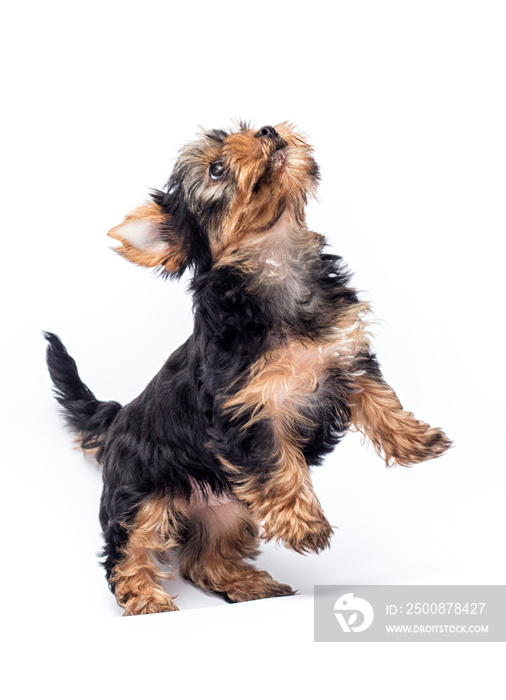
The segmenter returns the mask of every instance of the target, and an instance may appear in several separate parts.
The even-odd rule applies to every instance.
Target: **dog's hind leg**
[[[166,553],[179,544],[181,535],[185,527],[185,512],[180,506],[176,507],[167,497],[153,497],[143,501],[131,521],[118,519],[104,527],[104,536],[106,541],[105,552],[106,557],[105,566],[110,587],[116,597],[118,604],[123,607],[125,616],[178,610],[171,597],[166,593],[161,584],[162,580],[172,578],[171,573],[161,572],[152,557],[166,562]]]
[[[245,506],[234,498],[220,505],[191,508],[186,537],[180,553],[179,567],[181,575],[204,589],[222,594],[230,602],[240,602],[263,598],[292,595],[294,591],[288,585],[277,582],[267,572],[257,569],[244,559],[252,559],[258,554],[259,534],[259,527]]]
[[[363,373],[355,377],[355,391],[350,395],[351,413],[351,424],[370,439],[377,452],[383,456],[388,467],[394,464],[406,466],[432,459],[441,455],[451,446],[451,442],[441,430],[416,419],[411,412],[405,411],[392,388],[386,383],[378,372],[374,375]]]

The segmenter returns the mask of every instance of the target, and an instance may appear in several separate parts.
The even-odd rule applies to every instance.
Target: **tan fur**
[[[263,139],[255,138],[255,130],[248,130],[229,135],[225,141],[223,151],[225,161],[237,180],[237,192],[213,247],[213,259],[220,264],[224,264],[224,260],[240,243],[241,247],[251,239],[271,228],[281,213],[278,209],[278,204],[281,200],[289,204],[288,209],[290,213],[300,212],[305,202],[305,191],[314,191],[314,184],[310,177],[308,159],[313,150],[286,122],[274,127],[287,144],[282,153],[275,153],[273,144]],[[267,159],[274,159],[276,175],[264,189],[253,193],[253,186],[265,171],[265,167]]]
[[[310,158],[312,149],[301,136],[295,133],[292,126],[285,122],[275,127],[288,146],[282,152],[274,153],[274,144],[265,139],[255,138],[255,130],[249,129],[228,135],[221,149],[212,140],[190,143],[181,150],[180,161],[192,166],[194,174],[184,186],[196,192],[202,201],[209,201],[219,197],[231,186],[225,181],[212,181],[209,176],[209,165],[221,159],[237,180],[237,188],[229,210],[217,226],[210,226],[208,233],[213,259],[217,263],[246,239],[268,229],[281,213],[277,208],[280,201],[284,201],[292,215],[301,214],[308,194],[315,191],[315,183],[310,173]],[[170,221],[157,204],[152,202],[139,207],[129,214],[121,224],[110,230],[108,235],[122,243],[117,252],[131,262],[147,267],[160,267],[168,272],[175,273],[186,263],[186,254],[181,248],[178,240],[170,240]],[[124,235],[124,226],[137,219],[164,227],[164,238],[168,239],[166,247],[143,248],[135,246]],[[269,158],[275,165],[276,177],[253,196],[253,184],[263,175]]]
[[[367,435],[388,464],[408,465],[440,455],[450,444],[442,432],[415,419],[411,413],[404,411],[391,387],[365,373],[357,359],[369,353],[368,304],[361,302],[335,312],[335,318],[317,340],[306,340],[289,336],[303,303],[305,315],[318,314],[319,297],[304,269],[320,263],[324,238],[306,228],[303,207],[316,188],[316,171],[311,148],[286,122],[274,127],[286,145],[279,150],[280,140],[257,138],[252,128],[227,135],[221,147],[211,134],[183,148],[179,159],[186,173],[181,185],[190,208],[205,211],[204,205],[219,204],[220,218],[210,216],[206,228],[214,266],[230,266],[243,273],[247,291],[269,300],[278,334],[270,338],[270,348],[220,396],[223,408],[231,418],[244,421],[243,431],[262,421],[269,422],[272,438],[272,454],[263,456],[271,470],[259,479],[217,455],[229,475],[233,496],[216,496],[193,483],[194,493],[188,501],[160,498],[148,501],[140,508],[121,561],[114,572],[117,599],[127,615],[178,609],[161,586],[162,577],[150,556],[164,560],[165,552],[181,544],[180,566],[182,575],[205,589],[220,592],[235,601],[289,594],[293,591],[242,560],[257,555],[259,524],[262,520],[264,538],[281,540],[297,552],[318,551],[329,545],[332,530],[315,495],[304,454],[303,429],[311,426],[312,410],[322,397],[320,388],[333,372],[343,376],[343,387],[349,387],[353,425]],[[117,251],[133,263],[176,273],[188,263],[180,241],[171,239],[170,221],[158,205],[152,203],[137,209],[108,234],[123,244]],[[223,177],[212,178],[208,167],[219,160],[225,168]]]
[[[153,561],[151,555],[167,563],[167,552],[180,542],[180,534],[187,517],[187,507],[183,502],[173,503],[166,496],[146,501],[141,507],[136,517],[134,526],[130,528],[130,533],[122,561],[116,566],[112,580],[115,585],[115,594],[118,602],[125,610],[124,615],[133,615],[178,610],[172,599],[162,588],[160,580],[173,578],[171,573],[162,573]]]
[[[97,454],[99,447],[88,448],[82,447],[82,441],[84,437],[82,434],[78,434],[73,441],[73,449],[80,451],[86,456],[93,456]]]
[[[370,439],[378,454],[384,457],[387,467],[396,464],[406,466],[437,457],[450,447],[451,443],[442,431],[414,418],[413,414],[404,410],[395,393],[388,384],[380,380],[375,380],[364,375],[355,378],[356,392],[352,398],[352,422],[355,427]]]
[[[132,526],[123,559],[115,568],[113,579],[117,601],[125,610],[125,616],[178,610],[173,600],[162,588],[161,580],[173,578],[171,572],[161,572],[152,557],[167,564],[171,550],[180,545],[179,566],[181,575],[208,590],[225,594],[233,602],[294,594],[291,588],[274,580],[267,572],[258,570],[242,559],[254,558],[258,553],[258,524],[245,506],[232,497],[217,497],[197,489],[189,500],[164,497],[150,500],[142,505]]]
[[[130,243],[122,232],[123,228],[129,223],[136,220],[143,221],[154,224],[161,229],[168,224],[168,219],[157,203],[151,202],[140,206],[126,216],[123,222],[109,231],[107,235],[121,242],[121,247],[115,249],[119,255],[133,263],[147,267],[155,267],[160,266],[169,272],[177,272],[184,263],[186,255],[181,249],[177,242],[167,242],[167,246],[153,249],[141,249]]]
[[[235,415],[251,409],[252,417],[245,427],[265,418],[271,422],[274,442],[274,452],[271,456],[272,470],[267,480],[260,482],[253,476],[243,476],[239,468],[222,461],[235,481],[234,494],[248,505],[263,523],[264,538],[281,540],[289,547],[299,552],[308,551],[317,551],[328,545],[331,534],[331,528],[323,513],[313,488],[307,464],[299,445],[295,426],[305,420],[299,413],[297,403],[292,397],[299,392],[302,401],[305,393],[314,393],[317,385],[317,378],[312,367],[297,375],[292,365],[287,362],[282,370],[279,364],[267,364],[243,390],[239,392],[225,405],[229,408],[236,406]]]
[[[317,550],[327,546],[331,533],[331,528],[324,515],[312,486],[309,470],[302,452],[298,430],[312,421],[303,411],[318,401],[318,389],[327,372],[336,367],[352,372],[353,359],[368,346],[367,327],[363,317],[370,309],[365,302],[350,307],[336,319],[336,325],[323,343],[291,341],[269,349],[250,369],[248,379],[244,386],[225,400],[223,406],[235,419],[245,415],[251,416],[242,429],[262,420],[268,420],[272,428],[274,440],[273,468],[269,481],[259,484],[254,477],[241,477],[240,468],[225,464],[236,480],[235,494],[252,508],[259,518],[264,521],[264,532],[266,539],[280,539],[297,551]]]
[[[243,271],[248,277],[247,283],[250,290],[255,291],[266,283],[272,284],[278,283],[287,284],[291,269],[301,262],[319,254],[322,245],[321,236],[300,225],[294,218],[294,212],[288,208],[270,227],[249,231],[242,241],[239,248],[234,240],[225,247],[220,257],[216,262],[216,266],[233,266]]]
[[[209,507],[191,509],[187,537],[180,554],[180,567],[181,575],[204,589],[225,594],[230,601],[235,602],[278,596],[290,595],[294,592],[289,586],[277,582],[267,572],[258,570],[243,559],[255,557],[258,553],[258,525],[244,505],[234,499],[225,504]]]
[[[222,406],[237,418],[251,412],[251,417],[244,427],[246,428],[258,421],[265,419],[278,423],[284,423],[284,432],[290,431],[292,426],[305,423],[308,419],[302,415],[302,410],[316,400],[319,382],[332,367],[339,367],[351,371],[354,358],[368,348],[368,335],[367,324],[363,317],[369,312],[369,304],[362,302],[350,306],[336,318],[336,324],[321,342],[290,340],[272,348],[251,366],[248,372],[248,379],[243,388],[229,396]]]
[[[300,553],[311,551],[319,551],[329,546],[332,528],[325,517],[313,488],[308,467],[301,451],[287,440],[279,443],[274,457],[276,464],[268,480],[260,482],[253,476],[244,476],[240,468],[220,458],[222,464],[235,482],[233,489],[237,498],[246,504],[263,524],[263,536],[267,541],[272,539],[280,540],[288,547]]]

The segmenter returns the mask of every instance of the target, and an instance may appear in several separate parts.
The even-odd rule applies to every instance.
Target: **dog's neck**
[[[311,312],[312,300],[314,293],[314,271],[318,266],[319,257],[325,241],[322,236],[309,231],[304,221],[286,211],[273,226],[267,230],[246,235],[241,242],[241,247],[236,252],[235,266],[243,273],[246,290],[260,301],[263,307],[268,309],[274,323],[273,332],[290,332],[290,328],[299,321],[301,309],[306,313]]]
[[[311,263],[318,255],[322,246],[322,241],[321,237],[308,230],[305,221],[299,221],[286,212],[280,218],[270,229],[260,235],[253,237],[249,252],[252,268],[247,281],[252,288],[261,288],[268,293],[273,292],[277,298],[282,297],[286,304],[290,299],[294,302],[307,295],[308,272]]]
[[[269,229],[247,233],[241,238],[240,242],[207,273],[194,279],[192,286],[195,295],[195,307],[204,331],[212,336],[221,337],[223,326],[222,312],[233,315],[244,332],[249,323],[252,327],[252,339],[265,332],[269,336],[289,336],[292,330],[300,325],[300,319],[313,315],[318,295],[315,271],[320,268],[320,253],[325,242],[323,237],[307,229],[304,221],[285,212]],[[231,285],[229,295],[223,295],[227,285]],[[237,293],[232,293],[234,286]]]
[[[260,231],[246,232],[242,235],[240,244],[218,264],[235,266],[247,275],[248,287],[254,289],[271,285],[282,286],[294,275],[300,278],[308,261],[318,255],[322,245],[322,237],[308,230],[304,220],[297,216],[287,208],[276,222],[269,228]]]

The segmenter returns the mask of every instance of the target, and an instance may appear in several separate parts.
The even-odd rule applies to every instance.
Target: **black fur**
[[[62,408],[62,413],[68,426],[82,436],[81,442],[83,449],[92,449],[100,446],[103,437],[121,408],[121,404],[115,401],[98,401],[90,389],[82,382],[79,376],[76,364],[57,335],[49,332],[44,332],[44,336],[49,344],[47,350],[47,363],[51,378],[55,386],[54,393],[57,400]]]
[[[266,480],[272,471],[273,431],[268,420],[260,420],[246,427],[251,415],[235,417],[223,408],[224,398],[239,390],[248,380],[248,370],[274,343],[283,344],[289,336],[301,343],[324,343],[341,312],[358,303],[357,295],[349,286],[349,274],[339,257],[324,252],[324,238],[316,236],[307,254],[294,259],[298,298],[284,305],[285,287],[277,285],[268,290],[254,284],[240,266],[213,265],[209,233],[226,213],[234,193],[232,180],[223,186],[223,196],[200,199],[194,193],[199,186],[198,167],[190,158],[180,158],[165,189],[151,195],[168,219],[161,236],[168,245],[176,239],[187,256],[180,268],[170,274],[179,275],[188,267],[193,270],[194,331],[185,344],[175,351],[142,393],[125,407],[115,402],[100,402],[80,379],[76,365],[57,336],[45,332],[48,343],[47,362],[57,397],[69,426],[81,436],[83,447],[98,447],[97,459],[103,466],[104,487],[99,515],[105,538],[104,563],[110,585],[114,589],[113,569],[123,555],[129,527],[143,501],[159,494],[189,499],[196,486],[204,493],[227,494],[234,488],[233,476],[225,471],[219,457],[241,468],[243,474]],[[317,465],[338,442],[350,425],[350,376],[345,370],[333,369],[322,378],[317,402],[308,402],[298,430],[299,443],[309,465]],[[374,355],[365,351],[354,358],[354,369],[382,382],[380,368]],[[204,143],[222,144],[228,132],[216,130],[207,134]],[[300,202],[293,204],[293,217],[303,219]],[[284,212],[285,200],[273,204],[273,213]],[[314,180],[318,177],[317,165],[307,164]]]
[[[243,431],[245,420],[233,421],[220,409],[220,396],[237,380],[237,389],[245,379],[247,369],[267,347],[271,335],[276,332],[277,314],[269,301],[245,292],[245,281],[237,270],[225,267],[196,275],[193,281],[195,329],[187,342],[174,352],[140,396],[122,408],[115,402],[100,402],[80,380],[74,360],[69,356],[58,337],[48,332],[48,363],[57,399],[62,406],[69,426],[83,435],[83,447],[99,447],[97,458],[103,465],[104,488],[100,517],[106,543],[104,564],[109,577],[126,541],[125,522],[131,521],[139,505],[150,495],[168,493],[189,498],[193,483],[208,486],[215,494],[229,491],[230,482],[213,451],[245,469],[247,473],[268,474],[271,467],[268,457],[271,438],[269,425],[265,420]],[[316,465],[340,440],[349,422],[346,379],[336,373],[328,381],[321,399],[312,412],[316,427],[311,430],[301,427],[304,440],[304,452],[309,464]],[[319,315],[299,313],[300,335],[316,338],[325,326],[325,307],[329,313],[339,305],[345,306],[356,302],[356,294],[345,286],[349,276],[337,257],[324,254],[316,271],[310,269],[312,294],[319,296]]]

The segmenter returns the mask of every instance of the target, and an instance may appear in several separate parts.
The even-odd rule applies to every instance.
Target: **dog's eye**
[[[216,161],[211,163],[209,167],[209,175],[212,180],[216,180],[221,178],[225,174],[225,169],[224,165],[222,161]]]

